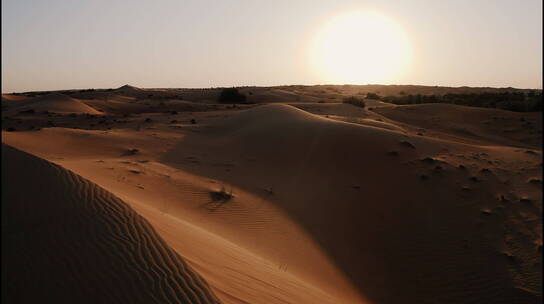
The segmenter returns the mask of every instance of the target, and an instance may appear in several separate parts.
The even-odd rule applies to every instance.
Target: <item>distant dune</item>
[[[472,143],[483,141],[490,144],[521,146],[542,146],[542,116],[537,113],[520,113],[501,110],[470,107],[450,104],[421,104],[419,105],[410,105],[376,108],[375,112],[400,123],[414,124],[429,130],[443,132],[442,137],[453,136],[463,137],[472,139]]]
[[[116,89],[118,91],[141,91],[141,89],[134,86],[132,86],[127,84],[125,85],[124,85]]]
[[[58,166],[8,146],[2,144],[2,239],[2,277],[3,291],[2,300],[8,303],[219,303],[204,281],[162,240],[145,220],[119,199],[92,183]]]
[[[16,95],[8,94],[2,94],[2,102],[8,102],[12,101],[17,102],[23,100],[25,100],[29,97]]]
[[[101,114],[100,112],[78,100],[62,94],[56,93],[46,95],[23,100],[20,105],[12,103],[6,114],[24,111],[32,110],[41,112],[46,111],[54,113],[59,113],[68,114],[72,113],[79,114],[91,114],[96,115]]]

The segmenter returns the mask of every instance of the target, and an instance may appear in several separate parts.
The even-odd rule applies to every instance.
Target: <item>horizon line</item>
[[[506,86],[476,86],[464,85],[460,86],[442,85],[411,84],[381,84],[377,83],[359,84],[349,84],[351,83],[341,84],[322,83],[320,84],[293,84],[271,85],[246,85],[222,86],[196,87],[144,87],[125,84],[118,87],[104,87],[100,88],[96,87],[79,88],[59,89],[32,90],[26,91],[14,91],[6,92],[2,90],[2,94],[17,94],[41,92],[75,91],[82,90],[105,90],[118,89],[124,86],[129,86],[142,89],[203,89],[201,90],[210,89],[235,88],[270,88],[277,87],[300,86],[409,86],[443,88],[463,88],[486,89],[503,89],[526,90],[543,90],[542,87],[536,88],[525,88]]]

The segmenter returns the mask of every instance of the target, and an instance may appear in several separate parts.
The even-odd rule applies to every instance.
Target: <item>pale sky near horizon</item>
[[[2,0],[2,92],[67,89],[112,88],[127,84],[144,88],[206,87],[301,84],[350,83],[408,84],[425,85],[542,88],[542,0],[459,0],[365,1],[333,0],[248,1],[239,0],[143,1]],[[369,20],[366,12],[373,12],[382,17]]]

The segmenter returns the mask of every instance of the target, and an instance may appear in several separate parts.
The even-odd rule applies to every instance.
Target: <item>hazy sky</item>
[[[253,85],[312,84],[331,83],[330,79],[319,73],[308,64],[313,38],[331,18],[354,11],[375,11],[393,21],[402,29],[411,46],[411,62],[403,72],[380,83],[461,86],[478,86],[542,88],[542,0],[482,0],[372,1],[308,0],[268,1],[144,0],[117,1],[27,0],[2,0],[2,92],[83,88],[109,88],[129,84],[141,87],[207,87]],[[381,54],[384,47],[370,41],[368,28],[350,31],[353,41],[366,44]],[[365,71],[371,77],[373,71]]]

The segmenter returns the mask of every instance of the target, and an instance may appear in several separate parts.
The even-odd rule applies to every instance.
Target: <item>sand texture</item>
[[[157,234],[147,221],[133,211],[129,206],[107,191],[71,172],[51,163],[2,144],[2,212],[3,302],[12,303],[220,303],[203,280]]]

